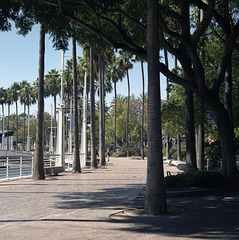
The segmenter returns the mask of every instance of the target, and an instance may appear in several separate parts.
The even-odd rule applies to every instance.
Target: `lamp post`
[[[63,89],[63,85],[64,61],[64,50],[62,50],[61,61],[61,95],[60,108],[58,111],[58,124],[57,144],[56,153],[60,155],[60,159],[58,156],[56,159],[56,166],[62,166],[63,168],[63,172],[65,169],[65,155],[64,136],[64,111],[63,94],[64,94]]]
[[[68,119],[67,121],[69,122],[69,126],[68,139],[68,153],[72,153],[72,98],[70,98],[70,111],[68,115]]]
[[[5,150],[5,142],[3,141],[5,141],[4,137],[5,139],[4,126],[4,107],[2,104],[2,150]]]
[[[53,110],[52,109],[53,107],[51,103],[51,123],[50,138],[50,146],[49,150],[52,154],[53,152],[53,133],[52,128],[53,130],[52,123],[52,114]]]
[[[30,125],[29,127],[30,123],[30,115],[29,104],[28,106],[28,128],[27,143],[27,152],[30,152]]]
[[[80,156],[81,166],[85,166],[86,165],[87,157],[87,72],[85,68],[84,84],[83,99],[83,121],[82,125],[81,142],[81,151]]]

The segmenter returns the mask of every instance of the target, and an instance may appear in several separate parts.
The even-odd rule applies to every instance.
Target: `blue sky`
[[[8,88],[14,82],[20,82],[23,80],[27,80],[30,84],[37,79],[38,75],[39,41],[39,26],[34,26],[31,32],[25,37],[17,35],[14,25],[12,31],[6,32],[0,32],[0,87]],[[60,70],[61,64],[61,51],[56,51],[52,46],[52,42],[48,35],[46,37],[45,65],[45,74],[52,69]],[[131,94],[139,96],[142,91],[142,85],[141,68],[139,63],[137,63],[132,70],[129,71],[130,79]],[[127,95],[127,82],[125,78],[123,81],[117,84],[117,94]],[[51,98],[45,99],[45,111],[51,113],[51,108],[50,106],[53,102]],[[165,98],[165,78],[161,78],[161,95],[164,100]],[[145,84],[147,92],[147,65],[145,62],[144,66],[146,83]],[[70,58],[72,52],[68,50],[65,54],[65,61]],[[107,95],[106,100],[109,103],[113,97],[113,92]],[[82,54],[81,48],[78,45],[77,50],[77,56]],[[31,113],[36,113],[37,106],[31,107]],[[23,113],[23,107],[19,106],[19,113]],[[14,112],[14,105],[10,111]],[[70,45],[69,49],[71,49]]]

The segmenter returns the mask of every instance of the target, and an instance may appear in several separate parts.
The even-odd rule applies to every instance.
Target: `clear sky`
[[[37,79],[38,75],[39,44],[39,26],[34,26],[31,32],[26,36],[17,35],[16,30],[13,25],[12,31],[6,32],[0,32],[0,87],[8,88],[14,82],[20,82],[23,80],[27,80],[30,84]],[[52,46],[52,42],[48,35],[46,37],[45,66],[45,75],[50,70],[55,68],[60,71],[61,63],[61,51],[56,51]],[[131,94],[135,94],[136,97],[140,95],[142,91],[142,84],[141,67],[139,63],[137,63],[132,70],[129,71],[130,79]],[[123,81],[117,84],[117,94],[127,95],[127,82],[125,78]],[[45,111],[51,113],[51,109],[50,105],[54,103],[51,97],[45,100]],[[161,97],[165,100],[165,78],[161,78]],[[145,84],[146,88],[145,91],[147,91],[147,64],[144,62],[145,78]],[[68,46],[70,50],[65,53],[65,61],[71,57],[71,46]],[[113,97],[113,92],[107,95],[106,100],[109,103]],[[77,56],[82,54],[81,48],[77,46]],[[31,114],[36,112],[37,106],[33,106],[31,109]],[[23,107],[19,105],[19,113],[23,113]],[[10,110],[14,112],[15,105]],[[4,115],[8,115],[6,111]]]

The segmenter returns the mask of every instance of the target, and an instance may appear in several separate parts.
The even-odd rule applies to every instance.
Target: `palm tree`
[[[162,214],[167,212],[167,208],[165,192],[164,181],[163,161],[162,148],[161,114],[160,94],[159,67],[159,21],[155,21],[155,19],[159,19],[159,7],[158,0],[148,0],[147,3],[148,7],[147,32],[147,49],[148,71],[148,147],[148,154],[147,177],[146,190],[145,203],[144,210],[150,214]]]
[[[10,93],[12,97],[12,100],[15,101],[16,111],[16,150],[18,150],[18,103],[20,88],[20,84],[16,82],[14,82],[10,87]]]
[[[76,50],[76,41],[73,37],[72,39],[72,52],[73,57],[72,61],[73,77],[73,94],[74,104],[73,108],[74,122],[74,157],[72,167],[72,171],[76,173],[77,172],[81,173],[81,168],[79,154],[79,140],[78,121],[78,114],[77,95],[77,85],[78,87],[77,80],[77,72]]]
[[[141,148],[141,159],[144,159],[144,153],[145,137],[144,139],[145,132],[144,127],[146,115],[145,113],[147,108],[146,108],[148,100],[146,93],[145,95],[144,86],[144,82],[143,84],[143,89],[142,93],[138,98],[139,103],[142,107],[141,108],[141,142],[140,146],[141,144],[140,150]],[[143,62],[140,63],[143,64]]]
[[[70,101],[70,98],[73,94],[72,90],[73,86],[73,77],[72,58],[71,60],[67,60],[64,72],[64,96],[63,96],[65,100],[65,103],[69,105]]]
[[[141,153],[141,158],[144,159],[144,111],[145,95],[145,88],[144,71],[143,61],[141,58],[141,63],[142,79],[142,108],[141,125],[141,150],[142,148]]]
[[[98,54],[98,70],[99,88],[99,162],[101,166],[105,166],[106,165],[105,156],[105,119],[104,114],[105,116],[104,107],[104,102],[105,104],[104,97],[104,74],[104,63],[102,58],[100,54]]]
[[[109,63],[108,67],[106,71],[106,78],[112,80],[114,84],[114,100],[115,98],[114,104],[115,108],[114,125],[114,151],[116,151],[116,119],[117,99],[117,95],[116,84],[119,80],[122,81],[125,75],[125,71],[122,68],[118,67],[122,65],[122,58],[118,57],[117,57],[114,55]]]
[[[79,106],[83,109],[82,113],[83,117],[82,125],[81,140],[81,150],[83,154],[82,154],[80,159],[83,164],[85,164],[87,160],[88,151],[87,142],[87,131],[86,129],[87,125],[88,97],[88,93],[89,89],[88,85],[89,79],[89,62],[85,56],[85,52],[83,52],[83,57],[78,57],[78,64],[77,66],[78,74],[83,77],[79,77],[78,93],[82,94],[78,96],[79,100],[78,98]]]
[[[38,96],[38,101],[37,118],[36,139],[36,145],[34,162],[33,179],[39,180],[41,179],[45,179],[45,177],[43,165],[43,151],[44,145],[43,147],[44,127],[44,65],[45,43],[45,29],[43,24],[40,24],[40,32],[39,53],[39,75]]]
[[[28,96],[26,100],[26,104],[28,108],[28,132],[27,143],[29,144],[27,150],[28,151],[30,151],[30,105],[37,103],[36,102],[36,98],[34,94],[32,93],[33,91],[33,86],[30,86],[29,91],[29,92]]]
[[[32,85],[33,87],[33,95],[34,95],[37,101],[38,97],[38,90],[39,80],[38,77],[35,81],[34,80]]]
[[[96,155],[96,146],[95,127],[95,97],[94,74],[93,55],[93,50],[91,46],[90,49],[90,95],[91,105],[90,109],[91,119],[90,125],[91,123],[91,168],[97,168]]]
[[[133,67],[133,65],[130,60],[132,58],[132,54],[130,54],[126,52],[121,52],[121,56],[123,61],[123,66],[122,66],[124,71],[126,71],[127,81],[128,87],[127,104],[127,113],[126,130],[126,136],[127,154],[127,158],[129,155],[129,142],[128,138],[129,132],[129,114],[130,96],[130,88],[129,73],[129,69],[132,69]]]
[[[69,110],[66,112],[70,113],[70,119],[72,115],[72,107],[73,93],[72,88],[73,90],[73,60],[71,59],[69,60],[67,60],[66,65],[64,72],[64,95],[63,97],[65,101],[65,108]],[[71,131],[70,126],[66,126],[66,133],[65,133],[68,138],[69,139],[68,144],[71,144],[71,139],[70,141],[71,135]],[[72,146],[68,146],[71,152]]]
[[[144,158],[144,120],[145,112],[144,114],[145,110],[144,106],[145,104],[145,85],[144,68],[144,60],[141,58],[137,56],[134,57],[136,58],[131,61],[135,62],[140,61],[141,67],[142,83],[142,95],[140,96],[142,100],[142,105],[141,122],[141,145],[140,143],[141,147],[140,147],[141,149],[141,155],[142,161]]]
[[[83,54],[84,59],[80,59],[79,65],[84,66],[84,69],[89,69],[88,74],[89,72],[90,85],[89,83],[90,87],[89,89],[88,85],[86,89],[87,95],[86,99],[88,99],[88,92],[90,89],[90,126],[91,146],[91,162],[90,164],[91,168],[97,168],[96,151],[96,144],[95,127],[96,129],[95,120],[95,79],[96,75],[95,74],[96,72],[94,68],[95,67],[94,62],[94,56],[93,49],[91,45],[84,45]]]
[[[181,144],[181,137],[179,133],[177,136],[177,160],[180,161],[182,160]],[[174,68],[177,69],[177,59],[175,56],[174,63]]]
[[[113,51],[110,49],[106,49],[108,50],[105,50],[99,54],[98,55],[98,69],[99,89],[99,161],[101,166],[105,166],[106,165],[105,156],[105,96],[106,92],[111,92],[112,88],[111,81],[105,81],[105,76],[104,78],[105,72],[105,65],[109,59],[111,59],[113,55]]]
[[[186,143],[186,171],[189,171],[193,169],[197,169],[196,157],[195,144],[195,136],[194,115],[194,96],[192,90],[188,88],[185,88],[185,123],[186,129],[185,133]],[[181,7],[182,17],[185,19],[189,19],[189,12],[190,6],[188,2],[184,1],[183,0]],[[188,20],[185,28],[182,32],[183,37],[187,38],[190,34],[190,24]],[[182,44],[181,47],[181,51],[184,52],[188,62],[192,61],[187,51],[187,45]],[[193,79],[193,74],[192,76],[191,71],[186,68],[184,70],[184,78],[187,79]]]
[[[126,108],[123,106],[127,106],[127,96],[121,95],[122,94],[117,94],[116,99],[116,101],[114,97],[111,101],[110,104],[112,112],[112,115],[110,113],[110,116],[117,115],[117,129],[116,134],[117,144],[123,146],[127,145],[126,144],[126,133],[125,128],[126,124],[126,120],[127,112],[126,115],[124,109]],[[123,116],[123,121],[119,121],[119,119]],[[117,108],[115,108],[115,101],[117,104]],[[112,118],[113,121],[115,121],[115,118]],[[116,114],[115,113],[116,110]],[[112,134],[114,135],[114,133]],[[114,140],[114,136],[113,137]],[[115,131],[115,128],[114,129]]]
[[[7,129],[8,134],[9,132],[9,127],[10,113],[10,105],[12,104],[12,100],[13,98],[12,93],[10,88],[8,88],[7,91],[7,101],[6,99],[8,106],[8,116]],[[9,137],[7,137],[7,150],[9,150]]]
[[[33,88],[27,81],[23,80],[21,83],[20,98],[21,103],[25,104],[24,105],[24,132],[23,145],[23,149],[26,150],[25,147],[25,127],[26,105],[28,109],[28,122],[29,124],[30,110],[30,105],[35,103],[36,101],[36,99],[33,92]],[[28,139],[29,137],[29,125],[28,127]]]
[[[45,77],[45,87],[47,94],[53,97],[54,105],[54,134],[56,140],[56,98],[57,96],[60,92],[61,85],[61,81],[59,72],[55,69],[51,69]],[[56,146],[55,141],[54,140],[53,142],[54,150]],[[51,130],[52,132],[52,129]]]
[[[24,129],[23,140],[22,147],[23,145],[23,150],[25,150],[25,128],[26,112],[26,102],[29,97],[30,91],[30,87],[31,87],[29,83],[25,80],[23,80],[20,84],[21,89],[20,90],[19,95],[20,99],[20,103],[24,105],[24,114],[23,129]]]
[[[2,150],[5,150],[4,143],[4,136],[5,138],[4,129],[4,105],[7,101],[7,95],[6,88],[5,90],[2,86],[0,89],[0,103],[2,106]]]

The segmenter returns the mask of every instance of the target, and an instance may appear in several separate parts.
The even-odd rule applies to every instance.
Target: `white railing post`
[[[7,161],[6,165],[7,163],[6,170],[6,177],[8,180],[9,172],[9,157],[7,157]]]
[[[1,158],[0,165],[2,165],[1,172],[0,180],[15,178],[13,179],[20,178],[30,176],[32,176],[34,167],[34,156],[21,156],[17,155],[7,156],[2,155]]]
[[[34,162],[34,156],[32,156],[32,164],[31,175],[33,175]]]
[[[22,177],[22,166],[23,168],[22,163],[22,157],[20,157],[20,177]]]

